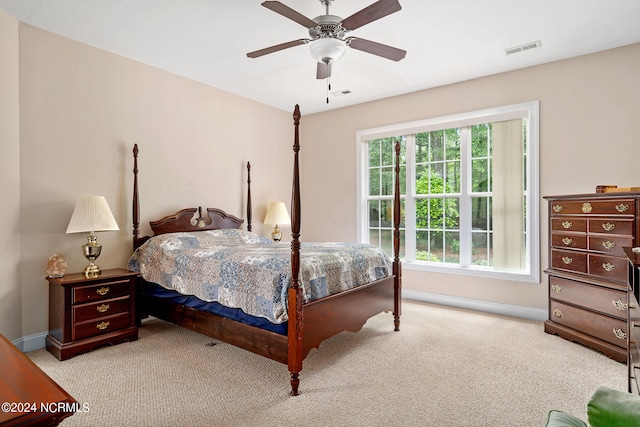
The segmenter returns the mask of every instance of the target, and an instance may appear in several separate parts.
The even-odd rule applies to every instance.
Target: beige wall
[[[616,184],[622,186],[639,186],[638,161],[640,157],[637,123],[640,113],[640,43],[630,46],[539,66],[314,115],[302,119],[301,131],[302,145],[303,195],[309,195],[303,201],[303,218],[302,237],[307,240],[354,240],[356,235],[356,173],[356,130],[536,100],[540,100],[540,195],[546,195],[594,192],[598,184]],[[541,275],[542,283],[536,284],[411,271],[404,269],[404,289],[515,305],[544,310],[547,306],[546,275]],[[541,200],[541,258],[543,271],[548,263],[546,201]]]
[[[245,162],[251,160],[255,231],[266,236],[269,231],[260,224],[269,200],[290,201],[292,115],[17,22],[0,11],[0,109],[9,111],[0,117],[2,188],[4,225],[14,229],[0,240],[0,271],[7,280],[0,284],[0,331],[12,339],[47,333],[48,294],[44,270],[48,256],[57,251],[67,255],[71,272],[80,270],[86,262],[79,251],[87,236],[63,234],[78,196],[96,194],[106,197],[122,230],[98,235],[105,248],[97,263],[103,268],[124,267],[131,252],[131,150],[134,142],[140,145],[140,179],[143,223],[187,206],[214,206],[243,217],[246,187]],[[301,161],[303,194],[303,240],[355,240],[355,131],[407,121],[540,99],[541,195],[592,191],[598,184],[639,185],[635,170],[640,149],[635,139],[634,119],[640,115],[640,76],[640,44],[628,47],[319,114],[303,116]],[[406,289],[541,309],[546,308],[546,285],[404,271],[404,284]],[[544,270],[547,256],[546,204],[541,204],[542,255]]]
[[[290,199],[292,115],[86,45],[20,23],[20,166],[22,237],[21,271],[22,305],[22,336],[37,334],[48,329],[48,290],[44,272],[48,256],[58,251],[67,255],[69,273],[80,271],[87,263],[79,249],[86,241],[86,234],[64,234],[78,196],[105,195],[121,231],[97,233],[104,250],[96,263],[102,268],[125,267],[131,251],[132,146],[139,144],[139,170],[142,224],[186,207],[219,207],[236,216],[245,217],[246,183],[246,161],[252,161],[252,185],[255,231],[267,235],[262,223],[269,200],[286,200]],[[149,232],[147,225],[141,231]]]
[[[0,332],[12,341],[22,336],[21,325],[21,290],[19,278],[20,250],[20,219],[19,118],[19,93],[18,89],[19,75],[18,22],[0,9],[0,177],[0,198],[2,205],[0,212],[0,222],[4,230],[0,234],[0,295]]]

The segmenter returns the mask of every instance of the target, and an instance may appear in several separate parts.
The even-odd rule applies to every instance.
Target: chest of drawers
[[[46,348],[60,360],[64,360],[102,345],[136,340],[138,336],[135,312],[135,289],[138,273],[122,269],[104,270],[98,278],[87,278],[81,273],[67,275],[61,278],[49,278],[49,334],[46,339]]]
[[[630,271],[629,262],[623,248],[638,244],[638,234],[637,219],[640,214],[640,193],[596,193],[588,194],[544,197],[549,203],[549,268],[545,271],[549,276],[549,317],[545,324],[545,331],[596,349],[616,360],[623,362],[627,360],[628,340],[628,300],[627,293]]]

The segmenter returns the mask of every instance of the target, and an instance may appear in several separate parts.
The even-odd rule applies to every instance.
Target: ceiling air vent
[[[541,43],[538,39],[538,41],[532,42],[517,46],[505,49],[504,50],[504,51],[506,55],[510,55],[515,53],[524,51],[536,48],[541,47]]]

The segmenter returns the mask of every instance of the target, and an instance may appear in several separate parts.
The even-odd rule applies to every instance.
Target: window
[[[401,254],[404,268],[535,282],[539,282],[538,175],[538,101],[493,109],[361,131],[357,132],[358,184],[358,241],[376,244],[392,255],[394,169],[395,165],[394,141],[401,142],[400,170],[401,206]]]

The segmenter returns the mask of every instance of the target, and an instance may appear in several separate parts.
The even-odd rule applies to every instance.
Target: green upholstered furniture
[[[629,393],[604,387],[599,387],[592,396],[587,407],[588,424],[575,416],[555,410],[550,411],[548,417],[546,425],[548,427],[640,427],[640,395],[636,395]]]

